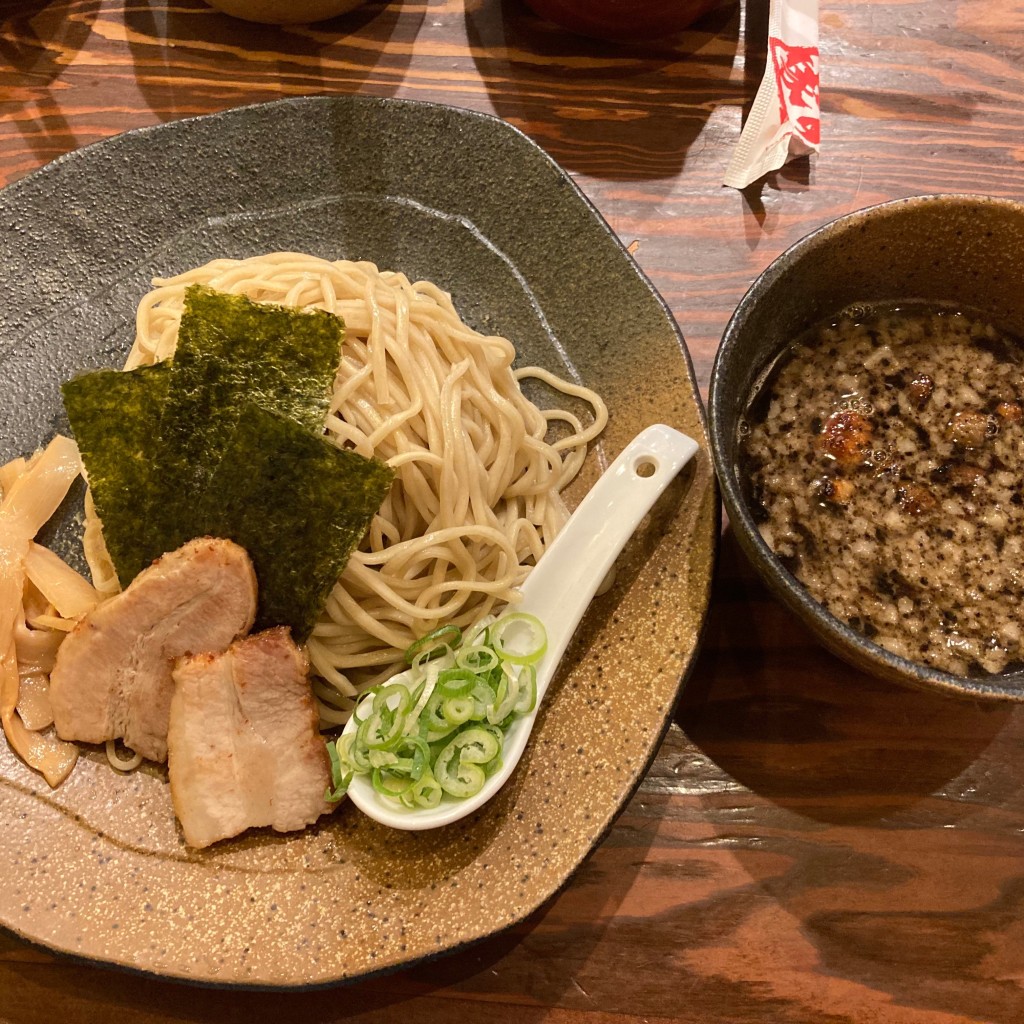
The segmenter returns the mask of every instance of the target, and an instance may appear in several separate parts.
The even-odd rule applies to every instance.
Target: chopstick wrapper
[[[768,54],[766,70],[724,179],[725,186],[743,188],[795,157],[818,151],[820,138],[819,75],[819,29],[818,0],[770,0]]]

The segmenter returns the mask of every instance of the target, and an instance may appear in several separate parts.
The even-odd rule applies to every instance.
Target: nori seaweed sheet
[[[127,372],[97,371],[68,382],[63,388],[65,405],[85,463],[108,549],[124,587],[154,559],[199,535],[230,537],[250,551],[259,581],[259,626],[290,625],[298,642],[307,637],[328,595],[391,485],[394,473],[384,464],[338,448],[322,436],[345,328],[339,317],[322,311],[299,311],[193,286],[188,289],[173,361]]]
[[[322,433],[344,334],[342,319],[322,310],[303,310],[252,301],[244,296],[223,293],[197,284],[188,287],[161,421],[158,474],[164,488],[159,505],[152,510],[156,532],[162,539],[154,557],[212,529],[199,515],[195,495],[205,487],[235,431],[241,406],[251,402],[290,418],[311,434]]]
[[[62,384],[62,393],[70,424],[82,455],[97,512],[104,525],[104,539],[123,587],[164,550],[155,551],[161,541],[153,535],[153,524],[146,511],[151,503],[158,434],[170,369],[168,362],[129,371],[101,370],[80,376]]]
[[[259,582],[259,603],[255,630],[275,625],[289,625],[297,642],[305,641],[351,553],[363,537],[390,488],[395,473],[384,463],[340,448],[282,416],[250,403],[241,408],[233,434],[200,502],[203,519],[214,527],[211,534],[233,540],[249,551]]]

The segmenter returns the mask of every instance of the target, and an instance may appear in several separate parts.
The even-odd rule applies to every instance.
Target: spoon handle
[[[699,449],[694,439],[664,424],[647,427],[629,443],[586,495],[560,534],[556,537],[521,588],[522,599],[519,608],[537,616],[545,626],[550,644],[537,680],[539,702],[591,600],[637,526],[677,474]]]

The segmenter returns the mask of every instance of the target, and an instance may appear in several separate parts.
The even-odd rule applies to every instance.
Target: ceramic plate
[[[0,456],[29,452],[66,427],[57,387],[77,370],[120,365],[133,337],[134,308],[152,276],[170,274],[219,256],[239,257],[288,248],[331,258],[362,258],[442,285],[471,325],[515,340],[522,362],[538,362],[600,390],[610,406],[611,423],[570,497],[575,500],[639,428],[662,420],[698,438],[703,448],[695,466],[668,491],[622,557],[613,589],[594,603],[551,690],[527,755],[502,795],[475,816],[433,833],[394,833],[346,807],[301,835],[255,832],[200,853],[185,848],[173,817],[165,774],[152,767],[121,777],[92,749],[56,792],[21,764],[0,740],[0,925],[51,948],[164,976],[227,984],[298,987],[355,978],[458,948],[521,921],[555,893],[600,839],[634,790],[655,752],[693,658],[708,599],[716,535],[717,501],[694,378],[682,338],[659,297],[571,180],[522,133],[491,117],[433,105],[363,98],[305,98],[246,108],[122,135],[63,158],[0,193]],[[61,512],[48,540],[74,557],[81,517],[79,492]]]

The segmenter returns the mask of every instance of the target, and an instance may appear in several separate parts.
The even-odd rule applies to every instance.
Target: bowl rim
[[[779,280],[793,263],[805,257],[833,235],[855,230],[862,222],[928,205],[1001,206],[1024,218],[1024,202],[981,194],[952,192],[913,195],[868,206],[833,219],[813,229],[783,251],[754,279],[729,319],[715,357],[709,383],[708,416],[709,443],[725,509],[741,548],[774,595],[809,627],[823,645],[857,667],[872,674],[952,696],[1024,703],[1024,670],[989,677],[970,677],[946,672],[894,654],[847,625],[811,596],[810,592],[785,567],[761,535],[743,495],[735,469],[726,456],[736,422],[729,412],[730,396],[725,393],[724,377],[742,331],[760,296]]]

